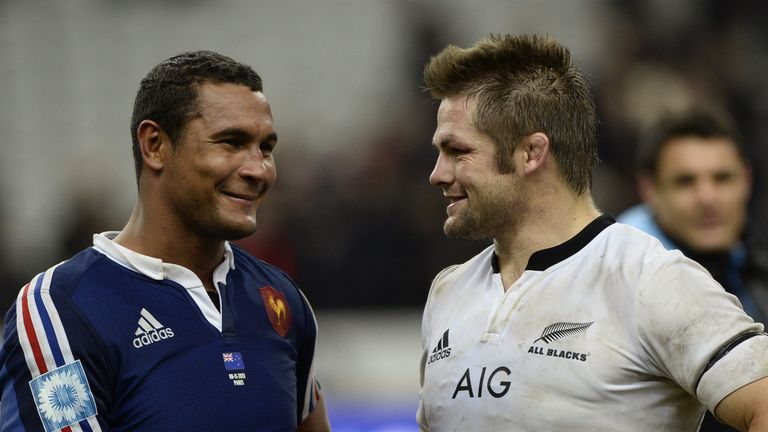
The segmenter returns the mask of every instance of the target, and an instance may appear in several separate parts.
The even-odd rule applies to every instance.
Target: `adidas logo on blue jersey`
[[[439,360],[450,357],[451,351],[449,344],[449,329],[444,332],[444,333],[429,357],[427,363],[431,364]]]
[[[145,309],[143,307],[140,313],[141,316],[138,323],[138,327],[135,333],[136,338],[133,339],[133,344],[135,348],[141,348],[162,340],[170,338],[174,336],[172,329],[164,326],[150,313]]]

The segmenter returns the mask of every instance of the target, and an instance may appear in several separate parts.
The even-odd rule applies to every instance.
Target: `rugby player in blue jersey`
[[[0,431],[214,431],[326,431],[330,429],[313,367],[317,329],[314,314],[300,290],[281,270],[248,255],[230,242],[255,232],[257,211],[276,177],[274,150],[278,140],[260,76],[250,67],[211,51],[183,52],[157,65],[142,81],[136,97],[131,127],[139,199],[127,224],[121,231],[95,234],[93,246],[33,278],[22,290],[7,316],[0,360]]]

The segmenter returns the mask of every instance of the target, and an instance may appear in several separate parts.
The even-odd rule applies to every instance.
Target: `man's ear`
[[[159,171],[163,169],[166,155],[170,155],[171,145],[170,139],[156,122],[151,120],[143,120],[139,125],[136,132],[139,146],[144,164],[150,169],[155,171]]]
[[[524,168],[523,167],[523,172],[527,174],[533,173],[543,166],[550,151],[550,140],[546,134],[540,132],[536,132],[527,136],[523,137],[519,145],[522,151]]]

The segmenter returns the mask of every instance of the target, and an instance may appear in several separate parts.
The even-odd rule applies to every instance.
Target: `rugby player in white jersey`
[[[444,231],[451,237],[493,240],[493,244],[464,264],[449,267],[435,277],[425,308],[422,327],[422,388],[418,419],[422,431],[696,431],[707,408],[721,421],[742,430],[768,431],[768,336],[742,310],[736,298],[725,292],[703,268],[677,251],[668,251],[655,239],[602,213],[594,206],[591,194],[592,170],[597,161],[595,108],[587,80],[572,64],[569,51],[552,38],[527,36],[491,36],[466,49],[450,46],[431,59],[424,72],[426,86],[440,103],[433,143],[439,154],[429,182],[441,188],[448,202]]]

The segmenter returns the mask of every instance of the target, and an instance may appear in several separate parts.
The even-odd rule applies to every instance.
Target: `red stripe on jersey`
[[[41,375],[46,373],[47,369],[35,330],[32,321],[28,303],[28,299],[29,283],[24,287],[24,291],[22,297],[22,310],[24,325],[37,366]]]

